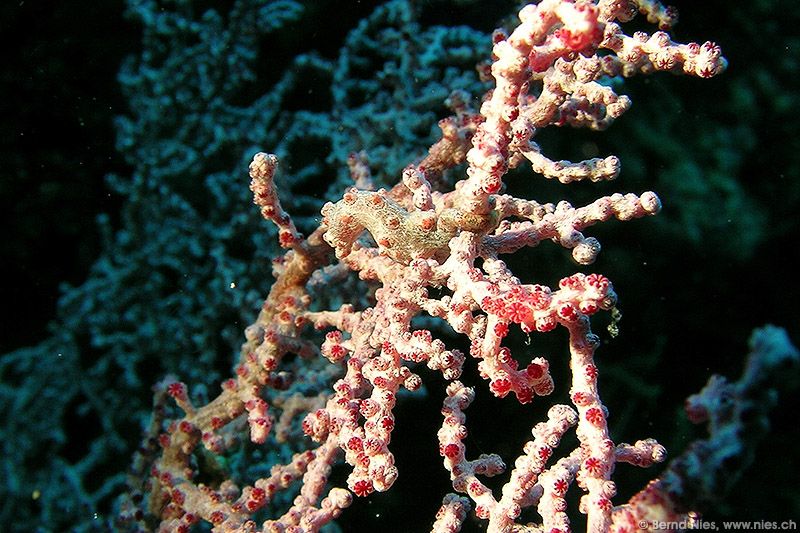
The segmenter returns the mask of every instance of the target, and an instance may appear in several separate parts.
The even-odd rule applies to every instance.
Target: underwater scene
[[[340,532],[599,532],[753,529],[796,530],[800,520],[798,392],[800,378],[800,283],[795,279],[800,251],[800,13],[788,0],[721,1],[593,0],[110,0],[101,3],[23,0],[1,4],[0,215],[3,219],[0,366],[0,530],[12,532],[193,531]]]

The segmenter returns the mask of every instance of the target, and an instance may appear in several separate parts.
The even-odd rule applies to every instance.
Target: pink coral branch
[[[455,115],[439,122],[443,134],[422,160],[407,166],[395,186],[375,191],[366,153],[353,154],[347,163],[356,186],[322,208],[320,226],[304,239],[281,204],[273,181],[279,160],[273,154],[257,153],[250,166],[251,190],[263,217],[277,225],[279,242],[288,251],[274,263],[276,279],[254,325],[249,326],[234,377],[224,382],[220,394],[204,405],[194,405],[187,386],[176,381],[165,387],[184,415],[168,423],[158,437],[162,450],[151,471],[149,511],[160,520],[160,530],[184,530],[203,519],[217,531],[257,531],[252,514],[273,504],[275,495],[298,483],[300,490],[289,509],[261,525],[262,531],[315,531],[336,517],[356,498],[389,490],[401,474],[395,462],[392,439],[398,395],[423,387],[423,362],[448,382],[438,437],[439,451],[456,493],[445,496],[433,527],[434,531],[459,531],[471,506],[491,531],[514,531],[525,508],[536,508],[542,520],[533,530],[569,531],[565,494],[572,488],[581,493],[580,508],[591,532],[623,531],[634,519],[667,509],[682,462],[626,503],[615,508],[616,485],[612,479],[617,462],[646,467],[663,461],[666,450],[651,438],[618,445],[611,440],[598,382],[601,367],[594,357],[600,341],[590,328],[593,315],[614,309],[618,298],[609,279],[597,273],[578,273],[562,278],[555,288],[518,279],[500,256],[550,240],[571,251],[577,264],[591,265],[601,248],[597,240],[582,233],[590,226],[613,219],[624,221],[656,214],[661,204],[655,193],[613,194],[577,208],[564,201],[554,205],[516,197],[504,191],[507,170],[528,161],[535,172],[565,183],[614,179],[622,168],[615,155],[575,162],[550,159],[533,140],[542,127],[565,126],[604,129],[627,110],[631,102],[604,83],[608,77],[665,70],[707,77],[721,73],[726,64],[715,44],[675,44],[665,32],[675,21],[675,13],[653,0],[542,0],[519,11],[520,24],[510,33],[495,31],[490,72],[494,85],[475,114],[462,93],[453,92],[448,103]],[[489,453],[467,458],[465,411],[482,387],[467,387],[467,356],[444,341],[453,333],[464,336],[489,393],[527,404],[557,389],[547,357],[523,357],[506,342],[514,327],[527,334],[543,334],[562,326],[568,334],[571,406],[553,405],[545,421],[535,425],[498,497],[483,480],[507,469],[502,457]],[[265,476],[241,488],[227,480],[212,487],[199,479],[194,455],[202,444],[211,455],[223,454],[235,441],[232,435],[245,428],[253,445],[264,446],[272,439],[291,440],[291,420],[303,414],[302,437],[296,437],[300,450]],[[327,393],[266,401],[301,377],[287,372],[287,353],[331,366],[335,382]],[[351,271],[368,289],[347,303],[315,302],[311,296],[347,279]],[[710,399],[731,387],[714,381],[702,395],[689,401],[691,417],[721,423]],[[662,30],[626,36],[621,26],[641,11]],[[343,460],[348,466],[347,489],[329,484],[333,465]],[[465,176],[450,188],[446,177],[466,162]],[[574,429],[578,445],[564,451],[563,437]],[[745,397],[745,384],[731,392]]]

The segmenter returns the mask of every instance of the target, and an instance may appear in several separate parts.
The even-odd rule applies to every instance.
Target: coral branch
[[[602,362],[595,358],[601,343],[591,326],[595,315],[615,311],[618,295],[605,275],[581,272],[563,277],[556,288],[521,280],[501,258],[549,239],[568,250],[579,265],[592,264],[600,250],[599,241],[582,233],[588,227],[613,219],[627,221],[656,214],[662,205],[654,192],[613,194],[576,208],[566,201],[543,204],[505,192],[508,170],[528,160],[535,172],[566,184],[582,180],[598,181],[616,178],[622,166],[615,155],[576,162],[551,160],[532,139],[548,125],[604,129],[627,110],[631,100],[615,93],[607,78],[663,70],[706,77],[721,73],[726,64],[715,44],[677,44],[663,31],[675,23],[675,12],[654,1],[597,0],[545,0],[522,8],[515,30],[494,32],[490,72],[493,83],[476,114],[462,90],[452,92],[447,102],[454,115],[438,122],[443,135],[421,160],[408,163],[392,187],[375,190],[367,153],[350,154],[347,173],[356,185],[322,207],[320,224],[305,239],[280,203],[274,182],[278,156],[258,152],[250,165],[251,191],[263,217],[278,226],[278,241],[288,251],[275,262],[276,279],[255,323],[247,328],[235,375],[210,402],[192,401],[188,386],[176,381],[165,387],[183,414],[170,421],[155,418],[161,452],[153,462],[148,509],[162,530],[185,530],[200,519],[212,524],[215,531],[257,531],[253,513],[270,509],[260,531],[317,531],[359,498],[389,490],[403,473],[395,462],[394,430],[401,422],[394,409],[406,392],[414,393],[430,380],[431,394],[444,396],[437,447],[456,493],[445,496],[432,530],[459,531],[471,507],[490,531],[569,531],[567,492],[575,491],[589,532],[630,531],[634,520],[677,514],[678,503],[694,510],[727,481],[721,464],[745,454],[735,447],[754,422],[744,415],[769,406],[766,381],[784,362],[797,360],[797,353],[774,328],[756,334],[750,368],[738,384],[715,379],[687,404],[691,419],[710,422],[711,440],[698,443],[627,504],[614,507],[616,463],[647,467],[664,461],[666,450],[652,438],[619,445],[612,440],[599,384]],[[488,450],[474,458],[467,446],[467,408],[481,391],[527,405],[558,390],[567,391],[572,405],[553,404],[542,423],[531,423],[533,439],[524,444],[498,497],[483,479],[506,471],[504,459]],[[225,473],[200,474],[207,461],[223,471],[226,457],[243,431],[258,450],[278,444],[295,448],[241,490]],[[568,358],[531,356],[512,342],[514,327],[524,335],[546,333],[561,327],[568,336]],[[626,36],[621,26],[641,11],[662,30]],[[333,465],[345,462],[346,488],[335,486]],[[540,524],[518,523],[527,508],[539,511]],[[447,384],[437,392],[423,363]],[[474,365],[451,340],[462,335]],[[282,492],[292,493],[292,503],[277,510]],[[568,369],[569,383],[556,382]]]

